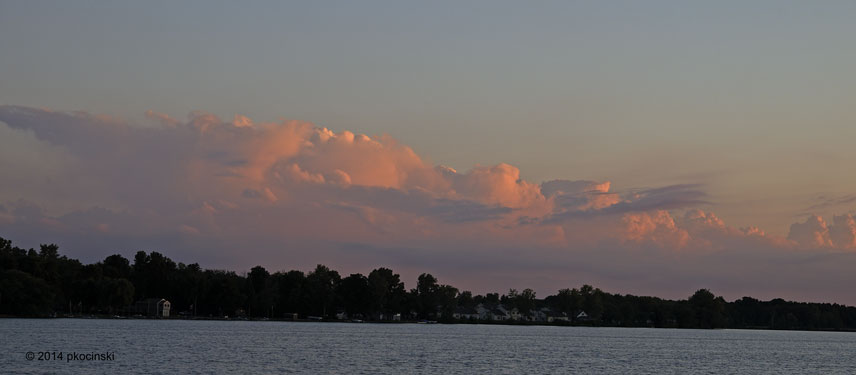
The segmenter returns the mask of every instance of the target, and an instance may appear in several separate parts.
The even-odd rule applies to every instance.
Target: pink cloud
[[[849,214],[833,216],[834,225],[829,228],[829,234],[830,240],[836,247],[843,248],[856,248],[856,221],[853,216]]]
[[[818,248],[849,249],[856,248],[856,221],[851,214],[841,215],[833,216],[833,224],[829,224],[821,217],[816,215],[812,215],[807,218],[805,222],[792,224],[787,238],[801,247],[817,249]]]
[[[477,200],[487,204],[494,204],[514,208],[525,208],[543,204],[545,199],[540,190],[539,186],[521,179],[519,169],[504,163],[491,167],[476,167],[464,174],[450,174],[454,191],[461,196]]]
[[[679,228],[676,224],[674,220],[668,212],[660,210],[652,213],[645,213],[625,214],[621,220],[625,225],[623,236],[626,240],[637,242],[650,242],[660,246],[678,249],[682,248],[689,242],[690,236],[685,229]]]
[[[782,273],[768,274],[766,261],[775,256],[800,265],[810,263],[798,249],[834,250],[856,248],[856,222],[851,215],[834,216],[832,226],[818,216],[793,225],[787,239],[768,235],[754,226],[738,230],[702,207],[710,204],[701,185],[682,185],[613,191],[611,182],[556,179],[540,183],[524,180],[518,167],[504,163],[459,171],[435,164],[389,136],[370,136],[343,130],[338,132],[300,121],[258,122],[239,114],[230,121],[196,111],[184,122],[152,111],[145,114],[155,124],[139,125],[79,112],[60,112],[20,107],[0,106],[0,120],[12,128],[30,132],[47,147],[66,150],[70,162],[54,177],[58,181],[80,181],[51,191],[51,197],[63,196],[65,205],[53,206],[37,192],[18,190],[19,196],[0,196],[0,234],[48,242],[65,242],[98,258],[119,248],[182,251],[192,261],[207,259],[224,267],[269,259],[285,267],[311,267],[320,262],[344,266],[359,264],[398,264],[415,270],[454,274],[453,269],[470,276],[469,282],[478,286],[478,275],[558,284],[582,275],[614,285],[635,285],[632,280],[643,280],[664,289],[669,285],[656,277],[684,282],[701,280],[725,287],[738,280],[748,283],[790,282],[785,276],[794,269],[778,266]],[[828,270],[843,267],[832,255],[827,255],[807,269]],[[833,276],[798,275],[806,283]],[[657,277],[639,272],[640,265],[663,274]],[[740,262],[739,272],[728,268]],[[670,262],[687,269],[674,270]]]
[[[229,122],[210,114],[193,112],[185,123],[149,110],[146,115],[161,126],[144,127],[80,112],[53,112],[40,109],[0,106],[0,119],[16,129],[33,130],[36,137],[57,146],[68,148],[80,162],[75,174],[95,181],[107,194],[102,205],[138,213],[162,216],[161,222],[174,221],[173,227],[190,226],[203,233],[207,227],[222,233],[239,212],[268,212],[256,221],[284,221],[299,206],[314,207],[327,223],[337,223],[335,232],[326,231],[326,236],[339,239],[349,225],[360,227],[368,225],[383,233],[410,233],[405,226],[419,220],[422,231],[449,238],[472,238],[476,232],[516,243],[561,244],[570,247],[620,239],[625,242],[653,244],[670,249],[717,244],[743,235],[741,231],[728,227],[712,213],[693,210],[677,221],[668,210],[705,203],[701,192],[693,184],[630,191],[624,195],[610,191],[611,182],[554,180],[538,184],[522,179],[519,168],[503,163],[492,166],[477,166],[463,173],[427,162],[408,147],[387,136],[373,137],[348,131],[336,132],[299,121],[259,123],[238,114]],[[185,223],[187,219],[200,220],[197,207],[207,207],[204,223]],[[229,209],[214,209],[211,202],[231,202]],[[347,215],[352,215],[359,220],[348,224]],[[753,235],[763,237],[763,233],[754,230]]]

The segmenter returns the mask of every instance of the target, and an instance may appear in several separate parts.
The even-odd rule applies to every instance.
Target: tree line
[[[729,302],[705,289],[699,290],[685,300],[668,300],[655,297],[612,294],[588,285],[561,290],[540,300],[532,289],[477,295],[440,282],[432,275],[425,273],[419,276],[415,288],[408,290],[398,274],[388,268],[377,268],[365,275],[358,273],[343,276],[322,264],[307,272],[295,270],[272,273],[258,265],[244,275],[231,271],[203,269],[197,264],[176,263],[161,253],[138,251],[132,261],[116,253],[92,265],[59,254],[57,245],[41,245],[39,250],[20,248],[0,237],[0,316],[54,316],[66,314],[120,315],[129,313],[134,301],[150,298],[164,298],[171,302],[173,316],[198,317],[236,317],[280,319],[287,317],[329,319],[344,316],[366,320],[391,320],[395,315],[406,321],[425,319],[446,322],[479,322],[474,316],[462,317],[458,312],[502,306],[515,311],[525,317],[544,310],[569,318],[555,323],[632,327],[801,329],[806,330],[856,330],[856,308],[837,304],[792,302],[779,299],[763,301],[748,297]],[[576,318],[584,311],[585,319]]]

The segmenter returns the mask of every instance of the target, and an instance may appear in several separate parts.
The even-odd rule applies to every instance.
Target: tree
[[[202,292],[199,301],[200,308],[199,313],[203,315],[230,316],[234,315],[246,305],[247,296],[242,291],[246,282],[245,278],[239,276],[232,271],[212,270],[206,270],[204,274],[206,281]]]
[[[55,244],[40,244],[40,250],[39,255],[43,258],[51,258],[56,259],[58,256],[58,251],[59,247]]]
[[[484,298],[484,301],[489,304],[495,304],[499,303],[500,299],[500,297],[498,293],[487,293]]]
[[[569,289],[565,288],[558,291],[556,297],[553,301],[553,307],[559,311],[570,315],[580,310],[583,302],[583,298],[579,290],[575,289]]]
[[[457,297],[457,305],[469,308],[473,308],[477,305],[471,291],[462,291]]]
[[[252,316],[269,316],[274,305],[274,296],[267,291],[267,283],[270,275],[264,267],[255,265],[247,276],[247,280],[249,288],[248,295],[250,306],[248,313]]]
[[[18,269],[18,260],[21,256],[21,249],[16,247],[12,247],[12,242],[1,237],[0,238],[0,270],[9,269]]]
[[[417,286],[414,293],[417,297],[419,311],[418,309],[419,317],[427,318],[436,313],[438,302],[437,293],[438,287],[436,278],[429,274],[423,273],[418,277]]]
[[[270,275],[268,271],[264,267],[260,266],[254,266],[251,270],[247,277],[251,287],[254,292],[257,293],[261,292],[265,287],[267,279]]]
[[[107,308],[111,312],[120,310],[133,302],[134,288],[129,280],[122,278],[106,278],[103,279],[99,288],[103,299],[100,305]]]
[[[319,264],[314,271],[307,276],[305,294],[308,305],[308,313],[313,315],[324,316],[334,313],[333,308],[336,298],[335,289],[341,279],[338,272],[334,271],[323,265]]]
[[[458,289],[450,285],[439,285],[436,290],[436,301],[439,307],[439,311],[443,320],[446,321],[450,321],[453,317],[457,304]]]
[[[50,311],[53,296],[47,283],[43,280],[22,271],[15,270],[0,271],[0,299],[0,313],[30,316],[40,315]]]
[[[518,310],[522,314],[528,314],[534,309],[536,297],[535,292],[531,289],[528,288],[519,293],[515,290],[511,289],[509,293],[509,297],[512,301],[512,303]]]
[[[305,305],[302,293],[305,288],[306,278],[303,272],[294,270],[283,273],[279,272],[272,275],[273,283],[276,287],[276,297],[275,310],[279,313],[283,314],[294,313],[305,313]]]
[[[199,311],[199,302],[206,282],[206,278],[199,264],[195,263],[187,265],[179,263],[173,280],[174,292],[171,297],[172,306],[179,314],[183,313],[188,314],[197,315]]]
[[[345,312],[351,317],[363,317],[368,314],[371,304],[371,290],[369,284],[369,279],[361,274],[352,274],[340,281],[338,291],[342,301]]]
[[[150,292],[149,287],[148,263],[150,262],[150,258],[145,251],[138,251],[135,255],[132,270],[131,280],[135,286],[135,293],[136,299],[142,299],[148,296]]]
[[[696,322],[700,328],[720,328],[725,326],[725,318],[724,313],[725,301],[721,297],[717,297],[707,289],[699,289],[690,297],[688,301],[694,313]]]
[[[379,268],[372,271],[368,277],[369,287],[371,294],[370,301],[371,299],[370,307],[372,311],[382,313],[388,317],[395,312],[401,311],[406,295],[404,284],[400,280],[400,275],[393,273],[392,269],[383,268]]]
[[[115,278],[123,278],[127,279],[130,278],[131,269],[129,260],[118,254],[107,256],[103,262],[103,271],[105,276]]]
[[[590,317],[594,319],[599,319],[604,309],[603,300],[603,292],[599,289],[593,288],[592,286],[585,284],[580,289],[580,294],[582,298],[582,308],[588,315]]]

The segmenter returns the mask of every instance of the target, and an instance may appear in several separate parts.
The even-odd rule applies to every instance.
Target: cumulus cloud
[[[419,232],[452,239],[492,240],[569,246],[615,239],[625,243],[652,244],[670,249],[716,244],[723,238],[738,238],[744,233],[728,227],[713,214],[694,210],[678,221],[669,212],[709,203],[700,185],[681,185],[613,192],[609,181],[553,180],[538,184],[522,179],[519,169],[506,163],[474,167],[465,172],[432,164],[389,136],[373,137],[344,130],[339,132],[298,121],[259,123],[238,114],[229,122],[204,112],[192,112],[184,122],[150,110],[145,116],[155,124],[135,125],[122,120],[79,112],[63,112],[15,106],[1,106],[0,120],[15,129],[28,131],[44,142],[67,150],[79,161],[72,170],[74,178],[91,180],[95,190],[102,192],[100,206],[131,215],[138,219],[158,217],[157,222],[185,234],[266,228],[277,222],[293,222],[296,212],[307,212],[333,229],[324,231],[329,238],[366,237],[348,226],[366,229],[366,233],[410,233],[412,223],[418,223]],[[278,233],[294,231],[297,236],[320,232],[306,228],[309,218],[289,228],[277,228]],[[112,227],[105,225],[99,227],[103,233]]]
[[[624,214],[622,220],[625,225],[625,231],[624,236],[627,240],[636,242],[649,241],[659,245],[666,246],[673,248],[683,248],[690,239],[688,232],[684,229],[678,227],[670,214],[665,211],[659,210],[653,213]]]
[[[829,228],[829,233],[830,241],[836,246],[840,248],[856,248],[856,221],[852,215],[847,214],[841,215],[833,216],[834,225]]]
[[[301,209],[310,210],[335,229],[326,232],[329,237],[345,236],[348,219],[341,212],[343,207],[350,207],[352,213],[376,212],[374,218],[390,212],[401,217],[384,221],[362,221],[373,226],[398,226],[401,232],[409,220],[423,220],[420,226],[427,231],[453,223],[470,223],[483,226],[484,231],[508,231],[508,225],[523,213],[538,214],[550,208],[537,185],[521,179],[518,168],[505,164],[488,167],[478,166],[464,173],[429,164],[408,147],[387,136],[371,137],[346,131],[337,132],[302,122],[256,123],[243,115],[226,122],[211,114],[193,112],[185,123],[151,111],[146,115],[155,125],[137,125],[80,112],[58,112],[24,107],[4,106],[0,108],[0,120],[13,128],[31,132],[36,138],[56,147],[67,149],[77,162],[68,178],[87,180],[103,193],[100,205],[141,217],[149,214],[162,217],[158,222],[172,222],[169,228],[181,228],[180,233],[195,233],[210,228],[218,232],[232,227],[229,222],[250,212],[256,217],[253,221],[286,222]],[[189,223],[200,219],[198,207],[215,207],[223,202],[230,202],[227,209],[207,210],[206,223]],[[484,220],[491,224],[475,224]]]
[[[149,110],[146,124],[131,124],[124,120],[78,112],[66,112],[0,105],[0,121],[13,130],[30,133],[46,149],[62,149],[63,165],[50,171],[55,188],[0,195],[0,236],[60,243],[96,260],[120,248],[179,251],[193,261],[201,260],[231,268],[274,258],[284,267],[310,267],[319,262],[335,264],[400,264],[420,272],[429,264],[445,270],[466,269],[473,275],[526,278],[522,275],[538,275],[539,280],[566,280],[569,270],[604,282],[647,277],[633,267],[640,263],[678,279],[691,280],[694,276],[653,262],[679,262],[723,286],[734,279],[755,277],[724,272],[722,278],[706,273],[706,261],[726,265],[740,253],[760,265],[763,257],[751,255],[781,253],[784,258],[804,262],[799,249],[850,249],[856,247],[856,223],[851,215],[834,216],[832,225],[815,216],[793,225],[787,239],[771,236],[756,227],[735,228],[702,207],[711,205],[703,186],[690,184],[614,191],[610,181],[556,179],[540,183],[524,180],[518,167],[503,163],[461,171],[435,164],[389,136],[370,136],[343,130],[338,132],[301,121],[259,122],[238,114],[228,121],[204,112],[192,112],[185,121]],[[28,185],[48,184],[40,179]]]
[[[272,202],[292,190],[305,189],[305,185],[355,186],[406,191],[423,191],[439,199],[464,200],[490,206],[524,209],[546,204],[538,185],[521,179],[518,168],[507,164],[486,167],[478,166],[465,173],[427,164],[411,149],[386,136],[375,137],[344,131],[338,133],[306,123],[293,121],[257,124],[245,116],[236,116],[232,122],[225,122],[212,114],[193,112],[185,123],[151,111],[146,115],[160,123],[160,127],[132,126],[122,121],[76,112],[58,112],[22,107],[5,106],[0,109],[0,119],[14,128],[32,131],[36,137],[51,144],[71,150],[84,163],[80,172],[122,192],[133,192],[133,197],[123,193],[119,199],[127,206],[144,206],[152,209],[152,200],[197,204],[186,201],[227,198],[264,198]]]
[[[852,215],[848,214],[833,216],[833,223],[829,224],[821,217],[817,215],[810,215],[804,222],[792,224],[789,231],[788,239],[794,242],[799,246],[809,248],[822,248],[851,249],[856,248],[856,221]]]
[[[806,219],[805,223],[795,223],[791,225],[788,236],[788,239],[793,241],[802,246],[815,247],[822,247],[831,246],[831,242],[829,239],[829,233],[827,225],[823,218],[816,215],[812,215]]]
[[[452,187],[458,193],[466,197],[475,198],[486,203],[515,208],[528,207],[540,203],[544,198],[538,186],[521,179],[519,168],[503,163],[492,167],[477,167],[462,175],[455,173],[449,174],[452,179]]]

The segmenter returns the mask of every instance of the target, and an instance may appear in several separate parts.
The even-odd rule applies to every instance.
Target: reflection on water
[[[720,330],[716,331],[653,329],[472,325],[367,324],[166,320],[0,319],[0,373],[307,373],[399,374],[404,373],[487,373],[492,374],[543,373],[841,373],[856,373],[856,333]],[[102,362],[66,360],[28,361],[25,354],[29,352],[115,352],[115,360]]]

